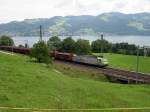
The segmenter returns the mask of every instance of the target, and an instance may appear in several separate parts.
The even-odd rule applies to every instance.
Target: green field
[[[129,85],[115,84],[103,81],[97,81],[92,79],[86,78],[80,78],[78,74],[79,72],[74,71],[78,77],[70,77],[69,74],[65,74],[55,69],[54,67],[48,68],[43,64],[39,64],[34,62],[30,62],[28,57],[17,55],[8,55],[0,53],[0,107],[11,107],[34,108],[47,108],[51,109],[55,108],[57,109],[66,108],[101,108],[99,109],[108,108],[117,108],[121,107],[123,108],[128,107],[150,107],[150,85]],[[23,111],[6,110],[0,109],[0,112],[34,112],[32,111]],[[122,110],[116,112],[137,112],[137,110]],[[143,112],[149,112],[150,110],[140,110]],[[65,72],[68,73],[70,72]],[[94,111],[89,111],[92,112]]]
[[[107,53],[103,55],[106,57],[104,58],[107,58],[109,62],[109,64],[111,67],[125,69],[129,70],[136,71],[136,66],[137,58],[138,57],[129,55],[115,54]],[[139,72],[150,73],[150,57],[146,57],[140,56],[139,59]],[[95,53],[95,55],[100,55],[97,53]]]

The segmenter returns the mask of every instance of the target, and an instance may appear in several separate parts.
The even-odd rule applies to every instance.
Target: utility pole
[[[104,36],[105,35],[101,34],[101,54],[103,57],[103,40]]]
[[[40,24],[40,41],[42,41],[42,26]]]
[[[148,46],[144,46],[144,57],[147,57],[148,51]]]
[[[136,71],[138,74],[139,70],[139,45],[137,48],[137,54],[136,67]],[[136,85],[138,83],[137,78],[138,80],[138,75],[136,75]]]
[[[136,71],[138,74],[139,68],[139,47],[138,45],[137,52],[137,56],[136,67]]]

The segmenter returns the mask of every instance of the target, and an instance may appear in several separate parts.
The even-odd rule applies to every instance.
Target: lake
[[[142,46],[150,46],[150,36],[104,36],[104,40],[105,39],[113,43],[122,42],[127,42],[131,44],[134,44]],[[14,41],[16,46],[21,45],[19,44],[24,45],[26,44],[24,43],[29,43],[27,44],[31,47],[33,47],[31,46],[39,40],[39,37],[12,37]],[[100,37],[96,36],[73,36],[73,40],[74,38],[75,40],[79,38],[90,40],[91,43],[93,40],[100,39]],[[43,37],[43,40],[46,41],[50,38],[48,37]],[[60,36],[61,40],[62,39],[66,38],[66,36]]]

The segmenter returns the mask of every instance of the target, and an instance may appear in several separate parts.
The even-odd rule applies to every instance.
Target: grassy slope
[[[107,53],[103,55],[108,59],[110,66],[117,68],[119,68],[131,70],[136,71],[136,60],[137,60],[136,56],[127,55],[115,54]],[[150,57],[146,57],[140,56],[139,61],[139,71],[142,72],[150,73]]]
[[[0,106],[24,107],[45,108],[100,108],[109,107],[107,108],[116,107],[145,107],[150,106],[150,85],[130,85],[112,84],[107,82],[103,82],[86,79],[75,78],[69,77],[58,72],[51,68],[46,68],[43,64],[33,63],[29,62],[27,57],[17,56],[11,56],[3,54],[0,54]],[[4,112],[2,109],[0,112]],[[13,112],[12,110],[8,112]]]

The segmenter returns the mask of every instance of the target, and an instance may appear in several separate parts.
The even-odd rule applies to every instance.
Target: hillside
[[[28,57],[17,55],[8,55],[0,53],[0,107],[17,107],[28,108],[26,107],[33,108],[54,108],[58,109],[65,108],[98,108],[102,109],[104,108],[135,107],[148,107],[150,104],[150,85],[127,85],[115,84],[107,82],[95,81],[94,80],[69,77],[69,75],[63,74],[57,70],[53,68],[48,68],[41,64],[30,62]],[[126,112],[138,112],[135,110],[126,110]],[[6,111],[0,109],[0,111],[6,112]],[[8,110],[7,112],[11,112],[13,110]],[[146,112],[144,109],[143,112]]]
[[[148,13],[128,14],[117,13],[113,12],[115,13],[106,13],[96,16],[85,15],[81,16],[64,16],[66,17],[57,16],[52,18],[42,19],[27,19],[21,22],[15,21],[5,24],[0,24],[0,35],[4,35],[19,36],[36,36],[40,34],[38,34],[39,26],[42,25],[43,27],[45,37],[46,36],[59,34],[57,35],[94,35],[100,32],[103,33],[107,34],[122,35],[150,35],[150,14]]]

